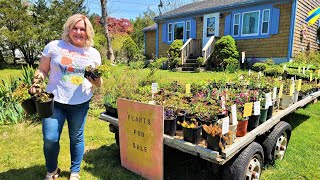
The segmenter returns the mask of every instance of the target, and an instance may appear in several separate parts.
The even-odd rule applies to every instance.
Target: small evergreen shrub
[[[131,61],[133,61],[135,56],[138,54],[139,54],[139,50],[137,45],[136,44],[131,38],[132,37],[128,37],[124,42],[122,47],[122,51],[123,51],[128,60],[128,64]]]
[[[181,53],[180,49],[183,45],[183,41],[181,40],[175,40],[171,45],[168,51],[167,51],[169,63],[169,68],[172,69],[176,67],[177,65],[181,65]]]
[[[274,65],[275,64],[273,60],[274,59],[269,58],[265,60],[264,63],[266,63],[268,65]]]
[[[164,57],[157,59],[149,65],[151,66],[149,67],[152,67],[160,69],[164,69],[164,70],[168,68],[168,58]]]
[[[269,65],[263,62],[257,62],[259,63],[255,63],[252,67],[252,70],[257,71],[255,72],[264,71],[268,66]]]
[[[215,44],[214,50],[213,53],[213,57],[210,63],[211,67],[219,68],[223,68],[224,69],[227,64],[224,63],[224,59],[232,58],[234,59],[238,59],[239,57],[239,52],[238,52],[235,40],[229,35],[228,35],[220,38]]]

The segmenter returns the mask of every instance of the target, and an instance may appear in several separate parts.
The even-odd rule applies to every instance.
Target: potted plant
[[[221,151],[225,149],[226,143],[226,141],[227,137],[223,136],[222,133],[222,129],[219,125],[215,124],[210,124],[212,125],[203,125],[203,129],[207,134],[207,148],[218,152],[221,153]]]
[[[115,96],[110,92],[111,93],[107,93],[104,97],[104,104],[106,112],[106,114],[116,118],[118,118],[117,105],[117,100],[116,96]]]
[[[237,116],[238,120],[237,129],[236,136],[239,137],[245,136],[247,132],[248,121],[248,117],[243,117],[243,112],[239,111],[237,111]]]
[[[174,136],[176,131],[177,117],[175,114],[175,112],[174,108],[170,107],[165,107],[164,110],[164,133],[171,136]]]
[[[194,119],[190,120],[192,121],[183,121],[183,123],[181,123],[182,128],[183,132],[183,135],[184,141],[190,142],[196,144],[198,144],[200,142],[202,126],[200,122],[198,122]],[[178,123],[179,125],[179,122]]]
[[[106,65],[101,65],[96,68],[91,65],[87,66],[86,65],[85,70],[84,77],[86,78],[91,77],[93,79],[100,77],[101,77],[101,75],[105,72],[107,72],[111,69]]]
[[[46,91],[45,89],[46,85],[43,78],[37,77],[36,76],[37,82],[32,86],[36,88],[36,92],[33,97],[34,99],[37,112],[38,116],[41,118],[47,118],[51,116],[53,114],[54,110],[54,95],[51,93]]]
[[[36,113],[36,111],[35,103],[32,97],[29,92],[29,90],[30,86],[26,84],[22,83],[14,90],[14,91],[12,95],[15,100],[20,103],[27,115],[32,115]]]

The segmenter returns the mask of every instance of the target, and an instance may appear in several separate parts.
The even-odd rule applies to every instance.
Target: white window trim
[[[232,31],[233,29],[232,33],[234,37],[239,37],[240,35],[240,27],[241,29],[240,24],[240,17],[241,19],[240,13],[236,13],[235,15],[234,13],[233,20],[233,27]],[[235,25],[238,25],[238,35],[234,35],[234,29]],[[239,19],[238,23],[235,23],[235,16],[238,15],[239,15]]]
[[[177,24],[182,23],[183,27],[183,35],[182,40],[184,40],[185,36],[185,31],[184,33],[185,27],[185,22],[183,21],[179,21],[181,22],[175,22],[173,26],[173,42],[175,39],[175,34],[174,36],[175,32],[174,34],[175,24]]]
[[[189,20],[185,22],[186,24],[185,23],[186,33],[186,37],[189,31],[189,38],[191,37],[191,20]],[[188,31],[187,27],[188,28],[187,24],[189,23],[189,28],[190,28]]]
[[[256,36],[260,35],[259,34],[260,20],[260,10],[254,10],[256,11],[252,11],[244,12],[242,13],[241,22],[242,26],[241,27],[241,37]],[[258,18],[258,29],[257,33],[253,34],[243,34],[243,22],[244,14],[251,13],[255,13],[253,12],[257,12],[259,13],[258,16],[259,20]]]
[[[172,42],[173,40],[173,24],[172,23],[168,23],[168,42]],[[171,41],[170,38],[170,32],[171,34]],[[170,27],[171,24],[171,29]]]
[[[269,34],[270,24],[270,16],[271,10],[269,9],[264,9],[262,13],[262,19],[261,23],[262,21],[261,26],[261,33],[262,35],[266,35]],[[263,23],[266,22],[268,23],[268,26],[267,33],[264,33],[262,32],[263,28]],[[265,11],[269,11],[269,14],[268,21],[264,21],[263,19],[264,19],[263,15],[264,17],[264,13]]]

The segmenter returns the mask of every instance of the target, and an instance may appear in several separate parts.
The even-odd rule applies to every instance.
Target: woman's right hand
[[[41,89],[39,85],[37,84],[33,84],[29,89],[29,94],[33,95],[41,92]]]

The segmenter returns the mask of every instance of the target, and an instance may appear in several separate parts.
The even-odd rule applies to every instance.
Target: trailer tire
[[[282,121],[281,121],[276,125],[275,125],[272,131],[267,137],[262,144],[264,151],[265,160],[266,164],[274,164],[275,160],[277,159],[282,160],[284,156],[290,139],[292,128],[290,124],[286,122]]]
[[[238,156],[236,156],[227,162],[228,163],[224,166],[223,177],[224,180],[233,180],[254,179],[259,179],[262,171],[264,156],[263,149],[261,145],[256,142],[253,142],[247,146]]]

